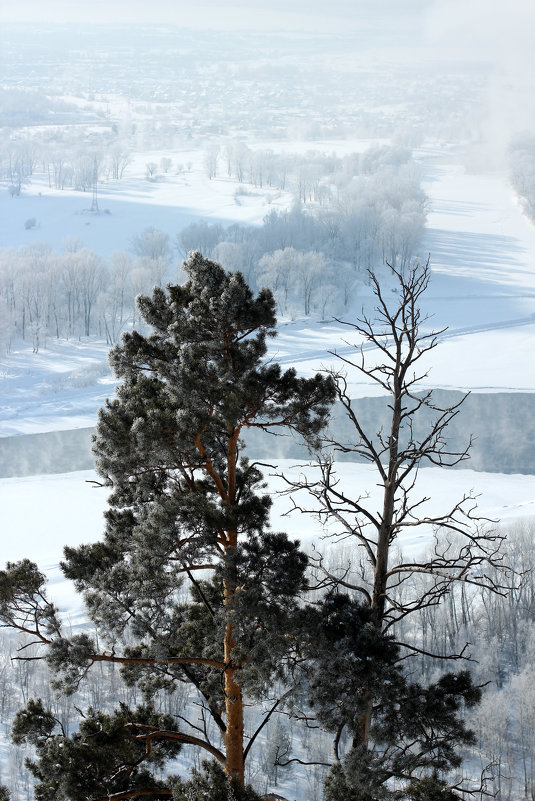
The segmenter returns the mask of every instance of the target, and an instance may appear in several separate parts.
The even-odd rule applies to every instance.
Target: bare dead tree
[[[431,390],[417,391],[428,374],[421,362],[437,345],[442,331],[430,331],[419,303],[430,282],[430,263],[415,267],[402,274],[391,267],[398,284],[394,301],[386,297],[376,275],[369,273],[377,304],[373,315],[363,314],[354,322],[339,321],[353,332],[358,343],[345,342],[344,350],[331,352],[341,363],[341,368],[328,370],[336,384],[337,397],[351,424],[352,440],[328,439],[319,457],[316,473],[285,479],[295,510],[316,516],[333,531],[333,537],[354,543],[349,560],[339,568],[329,568],[321,552],[312,557],[316,564],[317,588],[337,588],[353,591],[369,609],[372,623],[382,632],[398,637],[405,618],[423,608],[437,605],[459,581],[503,594],[508,590],[497,567],[506,570],[501,553],[503,535],[492,528],[491,521],[478,515],[475,494],[468,492],[442,512],[428,513],[428,496],[419,493],[419,469],[424,466],[452,467],[468,459],[471,440],[460,451],[448,447],[447,428],[461,410],[464,399],[447,407],[436,403]],[[359,417],[350,394],[350,379],[356,373],[377,384],[388,398],[388,422],[376,431],[369,431]],[[337,473],[337,454],[373,465],[375,482],[381,490],[379,503],[373,500],[368,487],[347,487]],[[433,551],[422,558],[405,560],[398,547],[406,533],[420,531],[428,535],[433,532]],[[372,714],[371,698],[367,713],[363,715],[354,745],[367,744]],[[401,639],[403,659],[411,653],[425,653],[418,643]],[[442,658],[467,658],[466,648],[454,654],[436,654]],[[430,413],[431,421],[422,434],[422,412]],[[316,502],[301,501],[304,488]],[[429,578],[426,582],[413,580],[423,574]]]

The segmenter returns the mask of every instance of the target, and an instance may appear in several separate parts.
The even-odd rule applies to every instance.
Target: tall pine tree
[[[199,727],[163,727],[149,713],[123,711],[112,721],[124,720],[136,742],[143,741],[149,754],[152,743],[191,744],[216,758],[233,784],[243,788],[245,761],[256,735],[244,739],[244,698],[258,701],[277,676],[282,677],[294,654],[298,596],[306,587],[306,557],[286,535],[268,530],[269,501],[258,466],[243,456],[245,433],[252,428],[275,432],[293,430],[312,442],[324,426],[334,394],[333,380],[318,375],[311,379],[298,378],[293,369],[283,373],[277,364],[265,361],[267,337],[275,335],[274,297],[265,289],[255,299],[240,273],[228,273],[196,252],[184,264],[189,281],[138,299],[139,312],[153,330],[148,336],[134,331],[110,352],[110,361],[120,381],[116,396],[100,412],[94,444],[97,471],[111,491],[103,542],[65,550],[64,572],[83,593],[90,618],[107,648],[104,653],[87,633],[66,637],[51,606],[42,607],[40,575],[33,567],[25,588],[20,564],[3,573],[3,619],[21,628],[21,608],[27,615],[25,625],[48,645],[48,657],[65,692],[73,689],[91,664],[98,661],[121,663],[125,680],[141,687],[148,701],[159,691],[186,681],[196,689],[204,723]],[[135,789],[135,771],[125,759],[121,797]],[[84,796],[82,787],[64,798],[96,798],[93,778]],[[154,798],[171,794],[160,781],[154,783]],[[19,737],[32,730],[31,715],[27,715]],[[150,782],[144,774],[142,795],[150,795]],[[40,739],[42,760],[47,755],[47,739]],[[117,777],[118,764],[108,756],[108,762]]]

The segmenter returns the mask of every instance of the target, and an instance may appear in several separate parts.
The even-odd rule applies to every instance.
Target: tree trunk
[[[397,473],[398,445],[401,415],[401,399],[396,382],[396,393],[392,413],[392,419],[389,443],[389,461],[387,478],[384,484],[383,508],[381,524],[378,530],[377,539],[376,561],[374,573],[374,582],[371,601],[371,611],[372,621],[378,630],[382,631],[385,613],[388,565],[391,533],[394,516]],[[363,687],[364,711],[358,722],[356,731],[353,741],[353,746],[360,745],[367,745],[373,709],[372,699],[367,690]]]
[[[363,710],[362,714],[358,717],[352,742],[352,747],[356,748],[360,746],[366,746],[369,738],[369,731],[371,723],[371,719],[373,710],[373,701],[368,691],[364,687],[362,690],[362,698]]]
[[[241,687],[235,678],[236,668],[232,665],[235,643],[232,623],[227,620],[224,642],[224,660],[226,667],[224,675],[224,685],[226,720],[225,745],[226,758],[225,769],[227,774],[238,781],[240,786],[244,787],[244,750],[243,746],[244,726],[243,700]],[[233,559],[227,561],[227,576],[224,581],[224,602],[226,607],[231,609],[237,583],[235,572],[235,563]],[[237,532],[228,532],[229,545],[226,550],[226,556],[234,554],[237,546]]]
[[[235,679],[235,669],[228,667],[225,671],[224,687],[225,697],[226,723],[225,744],[226,757],[225,770],[227,774],[238,781],[240,786],[244,787],[244,764],[243,747],[244,723],[242,689]],[[226,623],[224,657],[226,663],[231,661],[234,644],[232,624]]]

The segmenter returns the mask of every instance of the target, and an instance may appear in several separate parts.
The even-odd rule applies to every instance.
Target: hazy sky
[[[464,59],[483,60],[491,66],[491,78],[489,82],[487,99],[489,113],[490,137],[500,146],[508,140],[511,134],[524,130],[535,129],[535,50],[533,43],[535,32],[535,0],[436,0],[430,7],[426,15],[426,29],[428,45],[444,48],[452,57],[457,53]]]
[[[414,40],[415,47],[420,46],[422,30],[429,42],[438,48],[445,46],[459,49],[475,57],[486,56],[493,52],[498,60],[519,48],[523,51],[533,51],[531,41],[535,32],[535,0],[327,0],[214,0],[201,0],[196,4],[190,0],[68,0],[0,0],[0,22],[165,23],[191,27],[225,29],[240,28],[303,30],[346,32],[359,29],[371,19],[394,31],[399,21],[410,25],[410,20],[418,22]]]
[[[121,22],[160,22],[207,28],[258,28],[317,29],[344,30],[348,27],[358,27],[359,23],[371,15],[390,17],[393,12],[407,14],[430,5],[433,0],[328,0],[232,0],[226,3],[219,0],[203,0],[194,6],[190,0],[85,0],[0,0],[1,18],[5,21],[27,22],[31,21],[96,22],[100,23]]]

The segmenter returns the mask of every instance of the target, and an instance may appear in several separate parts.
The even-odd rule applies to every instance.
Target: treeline
[[[193,223],[182,230],[173,243],[180,257],[195,249],[219,262],[228,270],[240,270],[254,290],[267,285],[274,293],[280,317],[314,314],[322,319],[346,308],[371,269],[380,272],[385,263],[404,273],[418,249],[426,219],[426,198],[420,187],[419,173],[407,150],[384,147],[342,158],[318,156],[316,174],[331,168],[331,176],[310,184],[313,196],[321,186],[330,192],[329,204],[309,208],[299,201],[288,211],[271,210],[260,226]],[[102,336],[112,345],[127,326],[135,322],[135,296],[176,276],[170,234],[150,227],[131,240],[130,253],[117,252],[107,261],[74,240],[68,240],[61,254],[42,244],[0,251],[0,347],[7,351],[16,337],[31,341],[36,353],[49,337]],[[295,160],[293,175],[317,163],[307,157]],[[228,151],[245,159],[253,156],[245,145]],[[230,169],[237,170],[238,157],[234,154]],[[287,157],[271,155],[275,164]],[[93,165],[88,155],[87,168],[89,177]],[[168,162],[162,159],[162,169],[170,169]],[[276,175],[266,167],[266,175]]]
[[[45,129],[38,134],[32,135],[5,136],[1,143],[0,178],[7,186],[9,193],[16,197],[39,175],[44,177],[50,188],[63,190],[69,188],[85,192],[90,191],[94,185],[105,181],[122,179],[126,168],[131,162],[131,147],[128,143],[128,137],[118,130],[107,126],[89,136],[79,132],[75,127],[66,127]]]
[[[53,116],[57,119],[63,115],[69,115],[74,119],[76,114],[79,110],[77,106],[60,97],[51,97],[36,89],[17,87],[2,86],[0,90],[1,126],[18,126],[44,124],[48,123]]]
[[[243,140],[213,141],[205,151],[204,162],[207,175],[210,179],[221,176],[234,179],[240,183],[247,183],[260,188],[269,187],[292,192],[296,198],[304,203],[314,201],[323,205],[335,201],[339,192],[348,186],[356,176],[376,174],[386,168],[398,170],[412,161],[411,149],[396,145],[384,145],[371,147],[362,153],[353,152],[343,156],[321,151],[309,150],[303,153],[276,152],[270,149],[251,149]]]
[[[296,203],[290,211],[270,211],[261,227],[225,226],[201,222],[188,225],[177,238],[177,247],[183,255],[192,250],[198,250],[220,262],[227,269],[240,269],[252,287],[269,286],[274,293],[280,315],[310,314],[313,310],[324,316],[336,309],[345,308],[359,284],[366,280],[368,271],[378,271],[386,263],[403,273],[417,254],[425,224],[427,200],[421,188],[419,170],[406,149],[384,146],[341,158],[312,153],[293,157],[268,151],[252,152],[244,143],[231,143],[212,152],[214,174],[219,161],[224,160],[228,174],[240,180],[244,178],[254,185],[293,189]]]
[[[163,257],[150,258],[116,252],[108,262],[73,240],[68,243],[64,252],[58,252],[46,245],[40,245],[0,250],[0,349],[9,352],[13,341],[19,338],[31,342],[36,353],[45,345],[48,337],[69,338],[96,335],[106,339],[109,345],[116,341],[125,327],[136,321],[134,299],[139,292],[148,291],[156,284],[161,284],[165,279],[171,266],[170,260]],[[169,238],[159,232],[158,237],[164,241]],[[145,236],[150,239],[150,230]]]

